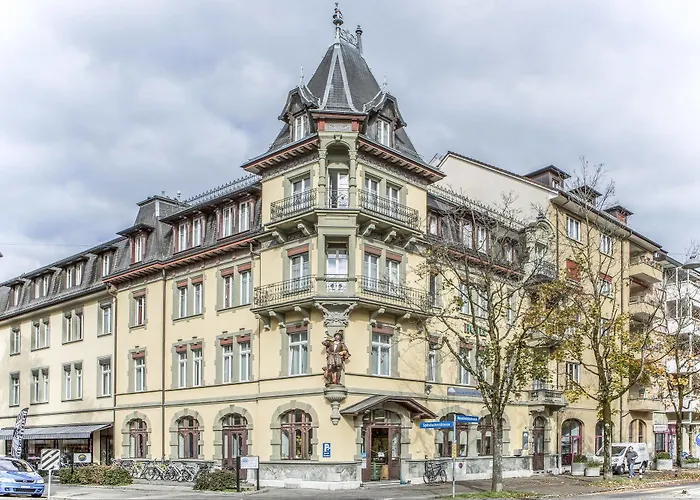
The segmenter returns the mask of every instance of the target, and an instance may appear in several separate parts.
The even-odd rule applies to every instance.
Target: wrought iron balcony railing
[[[254,291],[254,307],[263,307],[309,297],[313,296],[315,285],[315,279],[309,275],[272,284],[256,287]]]
[[[282,220],[291,216],[306,212],[316,207],[317,197],[316,189],[311,189],[300,193],[296,193],[289,197],[273,202],[270,207],[270,217],[272,221]]]
[[[385,218],[389,218],[400,222],[407,226],[413,227],[418,229],[419,221],[419,211],[401,204],[389,198],[379,196],[375,192],[364,190],[358,191],[359,203],[361,209],[381,216]]]
[[[381,301],[399,305],[403,305],[410,309],[421,311],[430,311],[434,306],[434,301],[429,293],[423,290],[407,287],[399,281],[362,276],[360,280],[358,295]]]

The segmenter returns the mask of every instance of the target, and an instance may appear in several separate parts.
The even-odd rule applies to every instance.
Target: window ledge
[[[8,404],[8,407],[19,407],[20,405],[19,403],[16,403],[12,404]]]
[[[72,402],[81,401],[84,399],[81,397],[79,398],[61,399],[61,402]]]
[[[17,351],[19,352],[12,352],[8,355],[12,356],[16,356],[21,354],[21,351]]]
[[[81,339],[77,339],[65,341],[62,342],[63,345],[69,344],[73,344],[79,342],[81,342],[85,339],[83,338],[79,338]]]
[[[50,402],[48,401],[40,401],[38,402],[32,402],[29,404],[33,406],[36,405],[42,405],[47,404]]]
[[[31,349],[31,352],[39,351],[42,350],[49,349],[50,346],[45,346],[43,347],[39,347]]]
[[[110,394],[105,394],[107,395],[102,395],[96,396],[96,399],[103,399],[110,398],[113,396]]]
[[[583,242],[580,240],[578,240],[567,235],[568,236],[566,236],[568,240],[576,243],[580,245],[583,245]]]
[[[111,332],[99,333],[97,335],[98,338],[103,337],[111,336],[113,332],[109,331]]]
[[[217,314],[233,311],[240,309],[250,309],[251,305],[250,303],[245,303],[247,304],[233,305],[235,306],[223,307],[219,308],[216,310]]]
[[[203,311],[202,313],[194,314],[191,315],[174,318],[173,317],[173,322],[178,322],[185,321],[193,319],[202,318],[204,315]]]
[[[129,329],[130,331],[133,330],[144,329],[146,328],[146,324],[142,324],[138,325],[129,325]]]

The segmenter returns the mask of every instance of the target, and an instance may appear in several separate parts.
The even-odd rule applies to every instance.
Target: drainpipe
[[[555,264],[556,268],[557,276],[559,276],[560,268],[560,238],[559,231],[560,217],[559,210],[555,210],[555,252],[556,260]],[[561,411],[556,411],[556,443],[555,448],[557,452],[556,455],[556,464],[558,469],[561,469]],[[560,387],[559,369],[559,363],[558,360],[555,364],[557,389]]]
[[[162,342],[161,361],[162,365],[161,374],[161,453],[161,458],[164,462],[166,453],[165,452],[166,447],[165,442],[166,437],[165,406],[166,360],[166,353],[165,355],[166,346],[166,273],[165,269],[162,269],[162,323]]]
[[[117,355],[118,313],[117,289],[108,283],[107,288],[108,294],[112,297],[113,313],[113,354],[111,362],[112,378],[112,395],[113,423],[112,454],[116,456],[115,443],[116,435],[115,431],[116,421],[116,400],[117,386],[116,382],[117,378],[117,367],[118,357]],[[110,457],[106,456],[107,461],[109,461]]]

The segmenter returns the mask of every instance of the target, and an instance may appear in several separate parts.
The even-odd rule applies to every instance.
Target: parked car
[[[612,451],[611,456],[612,464],[612,470],[614,474],[623,474],[627,472],[627,464],[624,456],[627,449],[631,446],[637,453],[637,457],[635,463],[635,470],[644,473],[647,469],[650,462],[649,452],[646,443],[629,443],[612,443]],[[600,448],[592,459],[603,464],[603,448]]]
[[[4,456],[0,456],[0,495],[25,496],[41,497],[44,492],[44,480],[34,469],[30,464],[23,460]]]

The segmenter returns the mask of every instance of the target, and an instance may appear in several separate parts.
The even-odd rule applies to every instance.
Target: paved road
[[[569,497],[568,500],[664,500],[679,499],[696,500],[700,499],[700,484],[695,484],[679,487],[670,487],[636,491],[630,491],[610,493],[605,493],[576,497]]]

